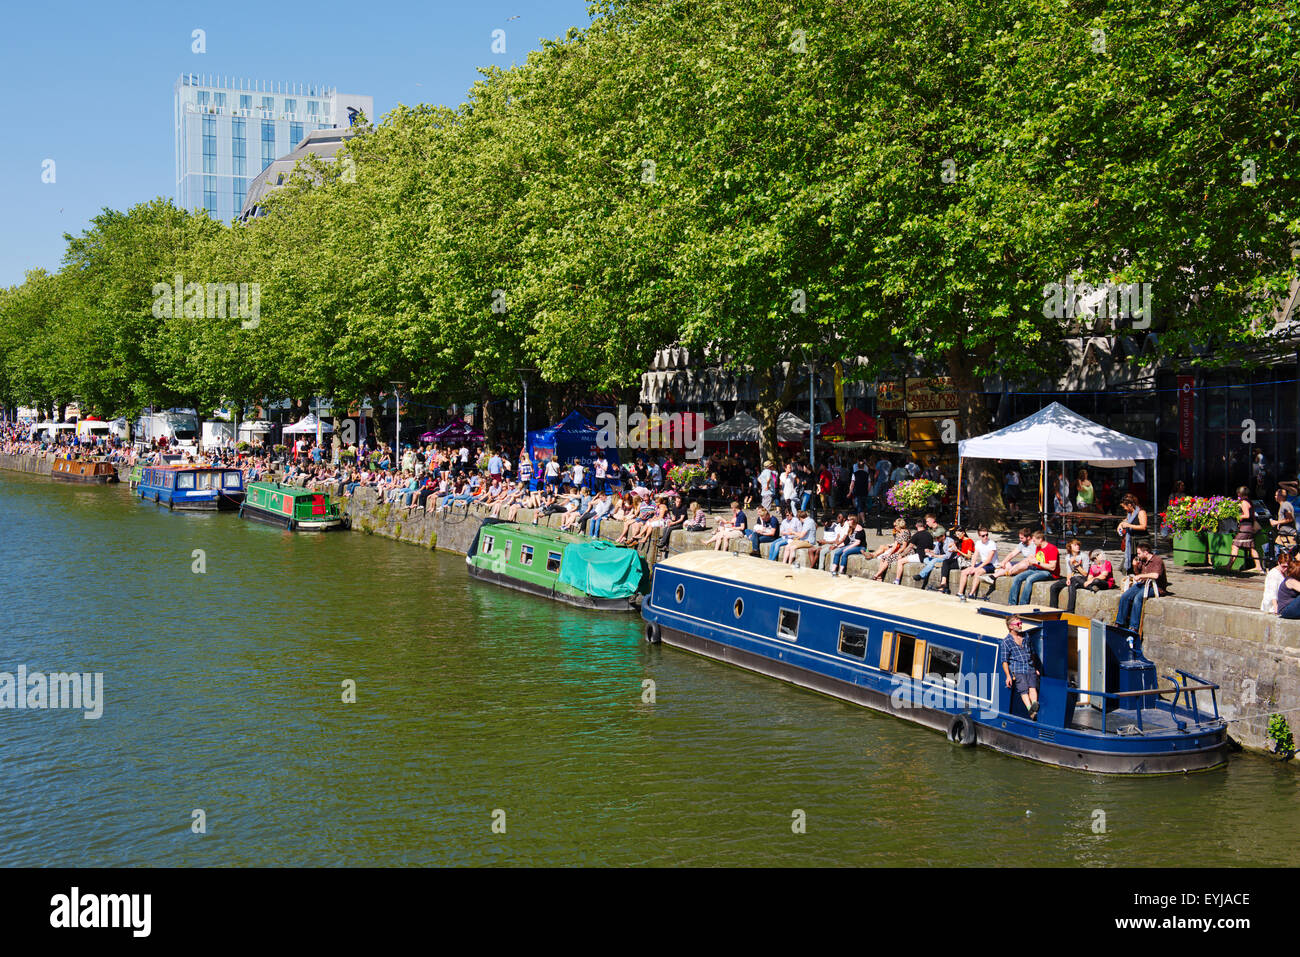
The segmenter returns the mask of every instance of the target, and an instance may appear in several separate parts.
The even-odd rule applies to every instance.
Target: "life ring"
[[[647,622],[644,629],[644,633],[645,639],[648,644],[659,644],[661,641],[661,630],[659,624],[654,622]]]
[[[949,741],[967,748],[976,744],[976,726],[970,716],[963,714],[957,714],[953,719],[949,727],[947,734]]]

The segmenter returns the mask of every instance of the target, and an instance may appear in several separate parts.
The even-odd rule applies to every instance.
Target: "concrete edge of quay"
[[[1144,610],[1144,649],[1163,677],[1178,668],[1219,684],[1219,712],[1229,719],[1230,733],[1243,747],[1270,754],[1272,745],[1266,733],[1269,712],[1284,712],[1294,728],[1300,721],[1300,625],[1254,609],[1170,596],[1146,603]],[[359,488],[343,505],[352,530],[422,547],[466,554],[487,514],[486,509],[458,503],[450,512],[427,512],[382,502],[375,489]],[[1079,592],[1076,610],[1080,615],[1114,621],[1120,591],[1105,592]],[[0,468],[33,474],[49,474],[53,456],[45,452],[0,456]],[[671,540],[672,552],[700,550],[711,533],[675,531]],[[1049,608],[1049,582],[1033,585],[1033,602],[1025,608]],[[614,540],[623,532],[623,523],[606,520],[601,524],[601,538]],[[849,558],[849,572],[857,577],[866,573],[866,563],[860,555]],[[1011,582],[1002,577],[992,595],[995,601],[1006,602]],[[540,524],[556,528],[564,516],[557,514],[541,517]],[[915,565],[904,571],[902,587],[918,587],[911,579]],[[747,538],[731,542],[732,551],[749,551]],[[520,509],[517,521],[532,522],[533,511]],[[647,559],[653,564],[658,557],[652,545]],[[306,485],[301,479],[289,484]]]

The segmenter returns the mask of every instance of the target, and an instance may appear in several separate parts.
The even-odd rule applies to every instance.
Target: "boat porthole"
[[[743,615],[744,605],[743,599],[737,598],[733,607],[735,617],[739,618]]]
[[[676,587],[675,594],[676,601],[679,603],[683,602],[684,598],[684,586],[680,584]]]

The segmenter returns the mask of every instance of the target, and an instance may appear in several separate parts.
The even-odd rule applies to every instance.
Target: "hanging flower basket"
[[[931,499],[942,495],[946,487],[941,483],[926,479],[914,479],[899,481],[886,492],[886,503],[899,514],[911,511],[919,511],[927,507]]]

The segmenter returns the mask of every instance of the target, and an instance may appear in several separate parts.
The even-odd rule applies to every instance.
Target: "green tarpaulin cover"
[[[629,598],[638,591],[642,577],[642,561],[636,549],[618,547],[606,541],[593,541],[589,543],[569,544],[565,550],[558,580],[594,597],[605,598]]]

